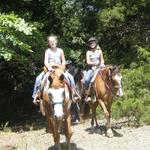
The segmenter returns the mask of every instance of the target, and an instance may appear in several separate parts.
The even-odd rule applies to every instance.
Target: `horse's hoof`
[[[77,118],[75,121],[76,124],[79,124],[80,122]]]
[[[112,138],[114,135],[111,129],[108,129],[106,133],[106,136],[110,138]]]

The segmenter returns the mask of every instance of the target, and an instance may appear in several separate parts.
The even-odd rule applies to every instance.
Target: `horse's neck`
[[[106,69],[100,71],[101,77],[103,81],[105,81],[109,80],[109,71],[106,67]]]

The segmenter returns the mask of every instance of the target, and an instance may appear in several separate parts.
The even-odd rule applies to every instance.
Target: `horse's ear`
[[[111,75],[114,71],[115,70],[119,67],[117,65],[113,65],[109,67],[109,71]]]
[[[118,68],[119,70],[124,67],[122,65],[118,65]]]
[[[110,77],[112,73],[113,69],[112,67],[109,67],[108,76]]]
[[[111,65],[109,67],[109,71],[112,72],[114,67],[115,66]]]

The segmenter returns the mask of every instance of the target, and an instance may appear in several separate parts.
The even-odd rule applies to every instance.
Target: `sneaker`
[[[72,96],[72,100],[75,102],[77,102],[81,100],[81,98],[79,94],[78,95],[76,91]]]
[[[38,94],[36,94],[33,100],[33,102],[36,106],[40,101],[40,100],[38,96]]]
[[[91,97],[86,97],[85,100],[85,102],[87,102],[91,101]]]

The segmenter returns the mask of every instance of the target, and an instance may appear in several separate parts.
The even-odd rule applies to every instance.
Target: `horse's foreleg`
[[[61,150],[60,139],[59,126],[59,124],[56,120],[55,123],[53,121],[53,135],[55,146],[57,150]]]
[[[107,121],[106,125],[107,129],[111,128],[110,117],[111,119],[110,109],[111,107],[107,105],[106,108],[107,106],[107,110],[109,114],[107,117]]]
[[[106,107],[105,103],[100,99],[98,101],[102,108],[103,109],[106,120],[106,123],[107,133],[106,133],[108,137],[112,137],[113,135],[111,128],[110,119],[110,109]]]
[[[59,127],[57,122],[55,122],[54,118],[49,116],[47,116],[48,125],[48,129],[50,133],[51,132],[53,136],[55,146],[54,144],[54,146],[57,150],[61,150],[60,139],[60,135],[58,129]]]
[[[70,145],[72,133],[71,126],[71,116],[69,115],[66,119],[65,117],[64,125],[66,140],[66,150],[71,150],[71,143]]]
[[[108,122],[109,120],[109,113],[104,102],[100,99],[98,101],[104,112],[105,117]]]
[[[113,137],[114,136],[111,128],[110,117],[111,119],[111,105],[110,105],[106,107],[108,108],[107,109],[109,113],[108,119],[106,124],[107,132],[107,136],[109,137]]]
[[[46,115],[45,112],[44,103],[42,99],[40,99],[40,111],[44,117]]]

